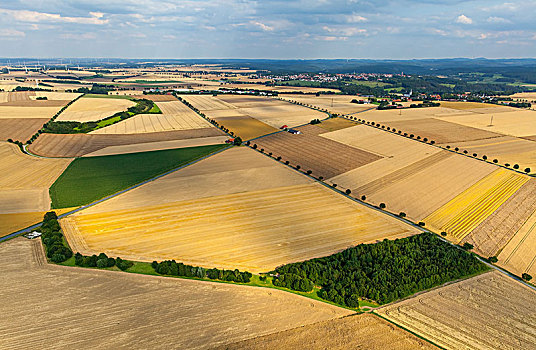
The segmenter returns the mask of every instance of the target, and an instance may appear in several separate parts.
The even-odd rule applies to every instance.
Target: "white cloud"
[[[24,22],[62,22],[67,23],[90,24],[95,24],[100,25],[108,23],[109,21],[96,16],[102,14],[96,12],[90,13],[91,17],[66,17],[56,14],[40,12],[24,10],[15,10],[1,9],[0,7],[0,14],[4,14],[9,16],[19,21]]]
[[[335,28],[327,26],[325,26],[321,29],[329,33],[338,34],[345,37],[352,36],[360,34],[364,34],[368,33],[366,29],[352,27],[342,28]]]
[[[346,16],[347,22],[351,23],[366,22],[367,20],[368,19],[364,17],[356,14],[354,12],[354,14]]]
[[[457,23],[468,24],[472,24],[473,22],[474,21],[470,18],[462,14],[458,16],[456,20]]]
[[[8,38],[25,37],[26,34],[24,32],[13,29],[9,29],[5,28],[7,29],[0,29],[0,38]]]
[[[91,40],[96,39],[96,35],[93,33],[73,34],[75,33],[65,33],[60,35],[60,37],[63,39],[68,39],[73,40],[80,39]]]
[[[492,17],[488,17],[487,22],[492,23],[511,23],[511,21],[507,19],[500,17],[490,16]]]
[[[250,21],[250,25],[251,24],[258,27],[264,31],[273,31],[274,29],[274,28],[270,26],[260,22],[256,21]]]

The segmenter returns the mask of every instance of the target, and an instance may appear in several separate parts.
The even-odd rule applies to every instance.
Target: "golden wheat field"
[[[444,348],[451,349],[507,349],[511,350],[524,349],[536,349],[536,304],[533,302],[536,296],[534,291],[499,272],[493,271],[475,277],[426,292],[380,309],[375,312]]]
[[[357,349],[395,349],[399,350],[438,349],[434,345],[413,335],[406,331],[372,314],[363,314],[361,315],[354,315],[317,323],[274,334],[254,338],[220,347],[217,349],[246,349],[250,350],[263,349],[280,349],[284,350],[297,349],[327,349],[334,350]]]
[[[523,175],[504,169],[497,169],[461,193],[453,199],[425,218],[423,220],[428,227],[438,232],[445,231],[451,239],[457,242],[461,240],[496,210],[525,183],[529,180],[528,176]]]
[[[32,212],[48,210],[50,207],[50,202],[48,189],[56,179],[65,169],[71,161],[71,159],[48,159],[33,157],[23,154],[17,146],[10,143],[0,142],[0,171],[3,175],[0,179],[0,212],[5,213]]]
[[[172,348],[203,349],[219,346],[349,315],[352,311],[278,290],[227,284],[216,283],[89,269],[67,267],[47,264],[39,239],[35,240],[16,238],[0,245],[0,264],[3,270],[0,284],[3,300],[0,328],[3,332],[0,349],[128,348],[133,349],[168,349]]]
[[[280,97],[288,101],[292,101],[297,102],[327,110],[332,113],[345,114],[354,114],[354,113],[377,107],[377,105],[352,103],[351,100],[363,100],[363,97],[348,95],[322,95],[318,96],[312,95],[307,95],[303,96],[297,95],[282,95]]]
[[[135,105],[135,103],[126,99],[100,97],[98,98],[82,97],[67,108],[56,120],[59,121],[73,121],[84,122],[97,121],[109,117],[118,112],[124,111],[128,108]]]
[[[186,130],[206,128],[210,128],[215,127],[210,123],[204,119],[180,101],[170,101],[168,102],[156,102],[157,106],[161,109],[162,114],[140,114],[117,123],[91,132],[91,134],[131,134],[157,132],[176,130]]]
[[[247,148],[233,148],[152,182],[62,220],[66,235],[75,250],[87,253],[101,251],[145,261],[174,259],[202,266],[213,267],[238,268],[257,272],[270,270],[281,264],[326,255],[360,243],[410,235],[419,232],[413,228],[340,196],[273,160]]]
[[[441,116],[447,121],[501,134],[520,137],[527,136],[536,135],[536,111],[528,110],[517,110],[512,112],[495,113],[489,112],[486,114],[479,114],[475,113],[459,116]]]

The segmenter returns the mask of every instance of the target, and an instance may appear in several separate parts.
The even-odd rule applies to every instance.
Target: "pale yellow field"
[[[299,102],[317,107],[322,109],[326,109],[332,113],[345,114],[351,114],[372,108],[376,108],[376,105],[351,103],[352,99],[363,100],[363,97],[348,95],[322,95],[318,96],[312,95],[283,95],[278,97],[280,97],[286,100]]]
[[[124,111],[128,108],[135,105],[135,103],[129,100],[103,97],[104,98],[86,98],[84,97],[79,99],[67,108],[57,119],[57,121],[75,121],[82,122],[97,121],[109,117],[118,112]]]
[[[180,95],[180,97],[184,99],[197,108],[202,111],[217,110],[234,109],[238,108],[221,100],[217,96],[207,95]]]
[[[156,103],[161,110],[163,114],[140,114],[117,123],[91,132],[91,134],[130,134],[156,132],[175,130],[185,130],[215,127],[180,101],[173,101],[171,102],[158,102]]]
[[[514,112],[510,112],[482,114],[474,114],[459,116],[451,116],[445,117],[445,120],[463,125],[479,128],[483,130],[494,132],[502,134],[521,137],[526,136],[536,135],[536,111],[528,110],[519,110]],[[493,116],[493,121],[490,120]]]
[[[302,92],[306,93],[329,92],[339,92],[339,89],[326,88],[306,87],[284,86],[268,86],[261,84],[223,84],[219,89],[236,89],[247,90],[272,91],[276,91],[281,93]]]
[[[455,109],[462,110],[469,110],[485,108],[487,109],[490,108],[498,108],[500,109],[505,106],[503,106],[492,104],[487,103],[471,102],[446,101],[445,101],[440,101],[441,108],[442,107]]]
[[[508,96],[514,99],[519,99],[532,101],[536,101],[536,92],[524,92],[520,93],[516,93],[512,95]]]
[[[332,178],[328,181],[338,184],[344,188],[354,189],[367,184],[390,173],[430,156],[441,151],[440,149],[423,143],[413,141],[403,137],[363,125],[359,125],[340,130],[323,134],[321,136],[383,157],[383,158],[350,171]]]
[[[181,140],[163,141],[152,142],[136,144],[115,146],[110,146],[82,156],[85,157],[109,155],[142,152],[160,150],[202,146],[208,145],[221,144],[226,143],[224,142],[230,138],[227,136],[217,136],[213,137],[208,137],[188,139]]]
[[[504,349],[509,350],[528,349],[536,349],[536,292],[496,271],[494,271],[424,293],[403,301],[389,305],[374,312],[447,349],[470,349],[487,350]]]
[[[408,120],[438,117],[458,115],[467,115],[467,112],[449,108],[439,107],[428,107],[426,108],[396,109],[388,110],[376,110],[366,111],[355,116],[356,118],[368,121],[381,122],[387,122]]]
[[[423,220],[428,227],[438,232],[446,231],[450,239],[459,242],[485,219],[490,215],[512,195],[525,183],[529,180],[528,176],[518,174],[508,170],[502,169],[498,169],[476,183],[424,219]]]
[[[66,100],[70,101],[73,100],[81,95],[81,93],[74,93],[58,92],[40,91],[36,91],[34,97],[31,97],[31,99],[35,99],[38,97],[47,97],[48,100]]]
[[[53,117],[62,107],[61,106],[55,107],[38,107],[16,106],[0,106],[0,119],[13,118],[44,118],[49,119]]]
[[[0,244],[0,265],[3,269],[0,284],[3,301],[0,327],[3,331],[0,349],[193,349],[206,349],[349,315],[351,311],[279,290],[227,284],[99,270],[68,267],[47,264],[39,240],[16,239]]]
[[[292,126],[296,126],[309,123],[313,119],[323,119],[328,116],[324,113],[307,108],[287,103],[284,105],[268,105],[259,107],[247,108],[241,108],[240,111],[273,127],[278,128],[284,125]]]
[[[419,162],[407,167],[405,173],[398,176],[397,173],[387,174],[379,183],[375,183],[376,188],[370,192],[363,190],[357,189],[357,195],[365,194],[370,202],[378,204],[383,202],[387,205],[387,209],[396,213],[405,212],[407,216],[415,221],[419,221],[433,212],[484,177],[497,169],[495,166],[466,157],[445,152],[443,157],[438,157],[439,154],[434,155],[435,160]]]
[[[522,171],[527,167],[531,168],[534,172],[536,169],[536,142],[520,138],[509,136],[502,136],[493,138],[463,142],[457,142],[454,144],[462,150],[468,150],[469,154],[476,153],[480,156],[484,155],[488,156],[488,160],[498,159],[499,164],[503,164],[508,163],[512,165],[519,164]]]
[[[521,228],[503,249],[498,256],[499,261],[499,265],[512,272],[520,276],[524,273],[527,273],[536,278],[536,213],[534,213],[524,224]]]
[[[387,238],[399,238],[418,233],[416,229],[338,195],[318,184],[284,187],[178,202],[114,211],[98,214],[76,214],[62,220],[62,226],[69,242],[75,250],[87,254],[103,251],[113,256],[117,255],[136,260],[148,261],[172,259],[199,266],[240,269],[255,272],[267,272],[282,264],[328,255],[354,245],[367,242],[374,242]]]
[[[17,146],[4,142],[0,142],[0,173],[4,174],[0,178],[0,213],[32,212],[48,210],[50,207],[50,201],[48,193],[48,189],[56,179],[70,163],[72,159],[48,159],[33,157],[23,154]]]

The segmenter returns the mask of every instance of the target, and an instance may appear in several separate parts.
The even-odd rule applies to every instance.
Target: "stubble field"
[[[0,324],[2,335],[1,349],[26,349],[43,348],[50,349],[81,348],[105,349],[126,347],[132,349],[164,349],[175,348],[204,349],[291,329],[309,324],[349,315],[351,311],[277,290],[116,272],[47,265],[39,240],[29,240],[18,238],[0,245],[0,264],[3,270],[3,277],[0,282],[4,302]]]
[[[388,306],[376,311],[379,314],[419,335],[424,337],[445,348],[454,349],[536,349],[536,307],[533,301],[535,297],[534,291],[496,271],[492,271],[467,280],[455,283],[423,293],[411,298]]]
[[[109,117],[118,112],[124,111],[136,104],[128,99],[108,98],[104,97],[98,98],[82,97],[67,108],[56,120],[59,121],[73,121],[84,122],[97,121]]]

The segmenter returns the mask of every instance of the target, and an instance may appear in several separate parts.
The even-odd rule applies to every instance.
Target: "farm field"
[[[380,159],[352,170],[347,171],[330,179],[329,182],[338,184],[344,188],[356,189],[393,172],[429,157],[441,151],[441,150],[435,147],[370,127],[363,125],[356,126],[332,132],[321,134],[321,137],[346,145],[355,149],[368,152],[377,155]]]
[[[386,321],[372,314],[363,314],[361,315],[354,315],[317,323],[277,333],[254,338],[220,347],[218,349],[295,349],[364,349],[387,349],[387,348],[404,350],[423,349],[437,349],[437,347]]]
[[[103,251],[142,261],[173,259],[200,266],[234,268],[258,272],[270,270],[284,263],[327,255],[352,245],[387,238],[404,237],[418,232],[418,230],[336,194],[273,160],[245,147],[230,149],[71,216],[61,221],[66,236],[75,249],[82,252]],[[214,222],[218,222],[218,229],[214,231]],[[200,184],[193,188],[192,183]]]
[[[134,102],[127,99],[109,98],[105,96],[101,98],[83,97],[79,99],[67,108],[55,121],[73,121],[84,122],[97,121],[109,117],[118,112],[124,111],[128,108],[134,106]]]
[[[474,251],[485,257],[496,256],[501,250],[516,234],[536,210],[536,180],[531,178],[517,191],[509,198],[492,214],[488,217],[469,234],[464,238],[463,242],[467,242],[471,244],[475,247]],[[523,233],[519,235],[523,238]]]
[[[276,91],[280,93],[284,93],[301,92],[306,93],[329,92],[340,92],[340,90],[332,88],[303,87],[293,86],[268,86],[261,84],[234,84],[224,84],[220,86],[220,90],[223,89],[235,89],[248,90],[271,91]]]
[[[226,135],[222,131],[213,127],[209,128],[186,130],[179,130],[163,132],[145,133],[128,135],[114,134],[110,135],[92,134],[43,134],[27,149],[33,153],[41,156],[54,157],[80,157],[111,146],[133,145],[164,141],[183,140],[188,140],[211,137],[220,137]]]
[[[236,135],[241,137],[244,140],[248,140],[262,136],[268,134],[279,131],[279,130],[257,119],[247,116],[239,116],[235,117],[228,117],[220,119],[216,118],[219,124],[227,128]]]
[[[35,224],[42,222],[44,214],[46,213],[46,211],[34,212],[27,212],[4,214],[3,211],[0,215],[0,237],[4,236],[22,229]],[[65,208],[63,209],[55,210],[58,215],[62,214],[76,208]]]
[[[445,231],[449,234],[450,238],[456,241],[460,241],[496,210],[511,196],[525,184],[529,180],[528,176],[519,174],[503,169],[497,169],[470,187],[427,217],[423,219],[428,227],[438,232]]]
[[[179,97],[187,101],[191,104],[197,108],[202,111],[222,110],[231,109],[237,109],[237,107],[220,99],[216,96],[208,95],[180,95]]]
[[[225,145],[211,145],[205,146],[146,152],[96,157],[87,157],[75,159],[50,187],[50,192],[53,208],[59,208],[77,206],[90,203],[94,201],[160,174],[173,169],[201,157],[226,147]]]
[[[294,101],[317,107],[323,109],[325,109],[333,113],[344,114],[354,114],[354,113],[377,107],[376,105],[351,103],[353,99],[359,100],[363,98],[357,96],[345,95],[322,95],[318,96],[312,95],[281,95],[280,97],[288,101]]]
[[[42,118],[12,118],[10,119],[0,119],[0,140],[5,141],[8,139],[19,140],[17,141],[25,142],[41,128],[50,119]]]
[[[447,144],[449,143],[453,146],[459,146],[460,142],[485,139],[492,139],[503,135],[484,130],[449,122],[443,119],[429,118],[424,119],[414,119],[410,120],[386,122],[385,125],[409,134],[413,134],[422,138],[427,138],[441,144],[443,143]]]
[[[447,121],[505,135],[521,137],[527,136],[536,135],[536,111],[528,110],[518,110],[513,112],[478,114],[474,113],[469,115],[455,116],[442,116]],[[493,116],[492,126],[490,126],[491,120]]]
[[[146,261],[175,259],[182,262],[198,266],[246,270],[253,272],[267,272],[282,264],[326,255],[360,243],[373,242],[387,238],[401,238],[418,232],[416,229],[335,194],[318,184],[307,184],[245,192],[228,195],[210,197],[210,202],[206,198],[91,214],[81,212],[62,220],[62,226],[69,242],[75,250],[87,255],[103,251],[113,256],[118,255],[133,260]],[[214,230],[214,222],[218,222],[218,229]]]
[[[181,102],[176,100],[168,102],[156,102],[157,106],[161,109],[162,114],[141,114],[103,128],[91,132],[90,134],[130,134],[158,132],[177,130],[186,130],[208,128],[215,127]]]
[[[253,143],[258,145],[258,149],[264,149],[266,153],[272,152],[274,157],[282,156],[282,161],[289,161],[292,166],[300,165],[304,171],[311,170],[314,176],[322,176],[326,179],[335,176],[376,161],[383,156],[365,150],[359,149],[322,137],[326,130],[315,125],[307,125],[296,129],[302,131],[302,134],[293,134],[286,132],[282,132],[257,139]],[[352,128],[342,129],[347,130]]]
[[[102,349],[106,348],[155,349],[185,348],[196,349],[219,346],[348,315],[353,312],[320,302],[277,290],[235,285],[98,270],[66,267],[46,264],[39,240],[16,239],[0,244],[0,265],[3,271],[0,286],[4,300],[0,325],[3,330],[1,349],[29,348],[65,349],[65,347]]]
[[[143,152],[163,150],[184,148],[189,147],[207,146],[209,145],[224,144],[229,138],[226,136],[215,136],[213,137],[197,138],[180,140],[164,141],[142,143],[127,145],[112,146],[106,147],[91,153],[86,154],[82,157],[87,157],[111,155],[134,153]]]
[[[493,104],[488,103],[472,102],[447,101],[446,101],[440,101],[440,106],[442,107],[455,109],[465,111],[472,111],[477,112],[481,110],[495,110],[496,112],[503,111],[514,111],[515,109],[511,107],[504,106]]]
[[[71,159],[46,159],[33,157],[23,154],[16,145],[4,142],[0,142],[0,172],[3,174],[0,180],[0,212],[3,214],[12,213],[44,211],[50,209],[50,200],[48,192],[48,188],[65,169],[71,161]]]
[[[129,97],[136,98],[141,98],[150,100],[156,102],[162,102],[177,101],[177,99],[172,95],[168,94],[164,95],[156,94],[144,94],[140,92],[141,93],[132,95]]]
[[[486,155],[491,160],[498,159],[500,165],[506,163],[513,164],[519,164],[522,170],[528,167],[532,169],[536,169],[536,142],[522,138],[510,136],[500,136],[492,138],[465,142],[458,142],[452,145],[458,147],[462,150],[466,150],[471,154],[476,152],[479,156]]]
[[[326,132],[336,131],[338,130],[357,125],[357,122],[351,121],[349,119],[341,118],[337,117],[339,118],[330,118],[326,120],[324,120],[319,124],[316,125],[326,130]]]
[[[63,106],[52,106],[54,107],[46,106],[43,107],[39,106],[12,106],[6,105],[4,106],[0,104],[0,120],[3,119],[44,119],[48,120],[54,116],[61,108]],[[29,103],[34,103],[30,101]]]
[[[409,218],[418,221],[426,217],[484,177],[496,170],[495,166],[443,151],[411,164],[361,187],[351,190],[357,195],[366,195],[369,201],[377,205],[382,202],[386,204],[388,210],[396,213],[405,212]]]
[[[536,276],[536,252],[534,248],[536,243],[536,214],[534,211],[531,216],[525,221],[519,230],[502,250],[498,257],[499,261],[499,265],[512,272],[520,276],[524,273],[529,273],[532,277]]]
[[[404,121],[417,119],[421,119],[459,115],[467,115],[469,112],[449,108],[439,107],[426,107],[422,108],[399,109],[379,110],[374,110],[366,111],[354,116],[359,119],[363,119],[367,121],[371,121],[385,123],[399,121]]]
[[[535,297],[534,291],[496,271],[492,271],[466,280],[441,287],[380,309],[375,312],[421,336],[445,348],[454,349],[536,349],[536,307],[533,301]]]

